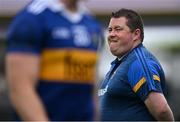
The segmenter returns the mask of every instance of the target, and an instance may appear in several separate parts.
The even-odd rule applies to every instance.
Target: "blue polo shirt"
[[[165,78],[163,70],[161,66],[155,57],[141,44],[138,46],[121,59],[120,61],[116,59],[112,62],[110,71],[107,74],[104,81],[102,83],[101,87],[99,91],[101,112],[101,119],[103,120],[107,120],[114,121],[112,120],[125,121],[135,121],[133,120],[140,121],[152,121],[156,119],[151,115],[146,107],[144,102],[150,92],[155,91],[153,92],[165,93]]]

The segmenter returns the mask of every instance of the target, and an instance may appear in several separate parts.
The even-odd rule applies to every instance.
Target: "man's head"
[[[112,14],[109,24],[108,31],[108,43],[111,51],[114,56],[120,57],[122,56],[134,48],[140,43],[142,42],[144,37],[143,24],[141,17],[135,12],[131,10],[126,9],[122,9],[118,11],[113,13]]]
[[[139,28],[141,31],[141,41],[143,41],[144,37],[144,31],[143,22],[141,16],[136,12],[132,10],[126,9],[120,9],[119,11],[115,12],[113,12],[111,17],[114,18],[125,17],[127,20],[127,26],[131,29],[132,33],[135,29]]]

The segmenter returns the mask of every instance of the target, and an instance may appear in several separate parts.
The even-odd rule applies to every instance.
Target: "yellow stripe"
[[[67,82],[74,83],[86,83],[91,84],[95,81],[97,56],[97,53],[94,51],[81,50],[73,49],[66,49],[61,50],[55,49],[54,50],[46,49],[47,50],[43,51],[42,60],[42,64],[40,74],[40,78],[43,80],[56,81],[60,82],[64,82],[69,83]]]
[[[137,92],[140,87],[145,83],[146,79],[143,77],[142,79],[138,81],[138,83],[134,86],[133,91],[136,92]]]
[[[146,79],[144,77],[139,81],[138,82],[134,87],[133,90],[135,92],[137,92],[141,86],[145,83]],[[153,79],[159,81],[160,83],[160,79],[159,76],[155,75],[153,75]]]
[[[160,83],[160,80],[159,76],[155,75],[153,75],[153,79],[159,81]]]

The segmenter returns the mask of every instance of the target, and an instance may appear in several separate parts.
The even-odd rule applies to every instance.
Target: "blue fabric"
[[[93,113],[94,109],[92,108],[94,107],[93,105],[91,93],[93,92],[93,88],[92,85],[82,84],[73,84],[61,83],[61,84],[50,81],[53,83],[42,81],[39,84],[38,91],[41,97],[41,98],[44,102],[44,104],[48,113],[49,117],[52,121],[63,120],[69,121],[80,120],[93,120]]]

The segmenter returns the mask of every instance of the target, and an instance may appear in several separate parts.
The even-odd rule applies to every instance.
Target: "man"
[[[174,120],[173,114],[164,96],[165,92],[165,79],[162,67],[160,65],[157,60],[142,44],[144,36],[143,23],[141,18],[135,11],[126,9],[122,9],[112,14],[109,24],[108,29],[108,42],[110,50],[113,55],[117,57],[111,64],[110,70],[107,74],[104,81],[102,83],[101,88],[99,91],[101,111],[101,119],[104,121],[108,120],[115,121],[113,120],[132,121],[136,120],[145,121],[151,121],[155,120],[166,121],[166,120],[170,121]]]
[[[94,18],[78,4],[78,0],[34,0],[21,12],[16,16],[10,27],[8,34],[7,52],[6,61],[7,75],[11,100],[14,107],[21,120],[55,121],[62,120],[93,120],[95,108],[93,101],[93,92],[95,80],[98,47],[101,42],[102,33],[100,26]]]

